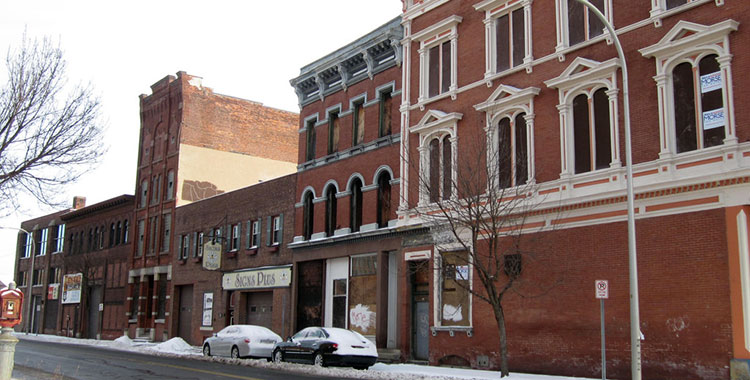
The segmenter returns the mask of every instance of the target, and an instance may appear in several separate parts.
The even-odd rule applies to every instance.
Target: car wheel
[[[323,356],[323,354],[319,352],[316,352],[314,358],[314,365],[320,367],[325,367],[325,362]]]
[[[207,344],[206,343],[203,347],[203,355],[206,356],[211,356],[210,346]]]
[[[239,350],[237,346],[233,346],[231,350],[231,358],[235,359],[239,359],[240,357]]]
[[[273,354],[273,362],[278,363],[280,363],[284,361],[283,354],[281,350],[275,350]]]

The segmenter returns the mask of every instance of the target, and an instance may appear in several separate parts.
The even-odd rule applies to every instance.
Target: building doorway
[[[272,309],[273,303],[273,294],[272,290],[267,292],[254,292],[246,293],[246,323],[248,324],[262,326],[272,329],[273,317]]]
[[[193,285],[184,285],[179,287],[179,303],[178,326],[178,335],[187,341],[194,343],[191,338],[192,334],[192,328],[191,324],[192,318],[193,294]]]
[[[90,287],[88,293],[89,293],[87,302],[88,304],[87,327],[86,332],[88,339],[96,339],[98,338],[100,322],[100,311],[99,306],[102,302],[102,286],[96,286],[94,287]]]
[[[430,334],[429,311],[429,278],[430,274],[429,261],[413,261],[409,262],[411,285],[412,323],[412,357],[417,360],[429,360],[429,338]]]

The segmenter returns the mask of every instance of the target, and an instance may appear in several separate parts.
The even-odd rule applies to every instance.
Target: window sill
[[[450,97],[451,101],[457,99],[458,89],[453,89],[446,92],[436,95],[432,97],[420,99],[418,103],[414,105],[419,107],[420,111],[424,111],[427,105],[434,102],[445,99]]]
[[[237,254],[237,250],[233,251],[226,252],[225,256],[228,258],[236,258]]]
[[[202,256],[198,256],[193,258],[193,262],[198,263],[200,263],[202,259]]]
[[[279,245],[280,244],[276,243],[275,244],[269,247],[269,251],[272,252],[278,252],[279,250]]]
[[[473,336],[473,326],[433,326],[429,329],[431,329],[432,336],[437,336],[438,332],[448,332],[451,337],[454,337],[456,333],[465,333],[469,337]]]
[[[137,319],[129,319],[128,322],[129,324],[133,324],[137,323]]]
[[[252,247],[247,250],[247,254],[250,255],[256,255],[258,252],[258,247],[256,246],[257,247]]]
[[[177,260],[180,265],[185,265],[187,261],[186,259],[179,259]]]

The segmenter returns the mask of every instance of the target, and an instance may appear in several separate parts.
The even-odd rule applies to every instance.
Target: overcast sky
[[[168,75],[183,71],[203,78],[203,84],[219,93],[261,102],[267,106],[298,112],[297,98],[288,81],[297,76],[300,68],[369,32],[400,14],[401,0],[290,0],[282,2],[251,0],[178,1],[134,0],[123,2],[95,1],[25,0],[2,2],[3,20],[0,24],[0,51],[4,57],[9,48],[18,46],[25,29],[29,38],[50,37],[60,44],[67,62],[69,79],[74,83],[90,83],[101,98],[103,115],[107,128],[105,143],[110,149],[101,164],[77,183],[59,190],[71,204],[74,195],[85,196],[89,205],[123,194],[134,194],[139,120],[138,95],[150,92],[150,85]],[[17,231],[0,229],[0,281],[7,283],[13,276]],[[0,227],[19,227],[21,221],[55,212],[27,202],[25,213],[0,219]],[[0,71],[0,84],[6,84],[3,67]]]

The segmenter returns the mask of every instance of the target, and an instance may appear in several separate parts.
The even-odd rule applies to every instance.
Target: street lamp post
[[[600,10],[586,0],[575,0],[588,8],[606,27],[613,41],[619,56],[623,82],[623,109],[625,136],[626,166],[627,200],[628,226],[629,280],[630,297],[631,347],[631,371],[633,380],[641,380],[641,362],[640,345],[641,335],[640,328],[636,244],[634,206],[634,200],[632,162],[631,134],[629,108],[628,73],[624,52],[613,27]]]
[[[20,231],[26,233],[26,243],[29,244],[29,236],[31,236],[31,249],[30,251],[31,261],[29,270],[27,272],[27,289],[28,307],[26,311],[26,321],[25,325],[26,329],[26,334],[31,333],[31,327],[32,323],[31,318],[33,305],[32,304],[33,299],[32,294],[33,278],[34,264],[35,259],[34,244],[33,233],[19,227],[6,227],[0,226],[0,229],[10,229]]]

